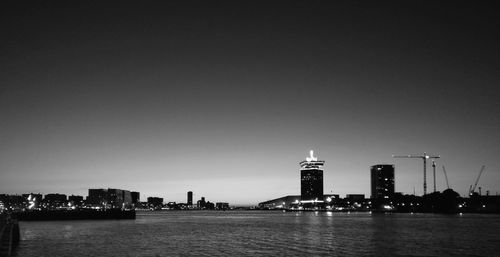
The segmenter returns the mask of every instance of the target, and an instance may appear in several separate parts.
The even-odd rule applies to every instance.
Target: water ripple
[[[247,211],[243,212],[195,212],[155,212],[139,213],[136,220],[82,221],[21,222],[21,241],[17,252],[17,256],[160,256],[328,256],[495,256],[498,252],[500,215],[475,215],[453,216],[427,214],[415,215],[404,214],[334,213],[315,213],[311,212],[295,213]]]

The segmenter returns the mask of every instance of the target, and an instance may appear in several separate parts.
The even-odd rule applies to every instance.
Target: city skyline
[[[414,1],[377,3],[242,2],[195,3],[170,2],[161,4],[124,2],[119,4],[103,3],[2,3],[0,26],[4,36],[0,43],[0,193],[57,193],[84,195],[88,188],[121,188],[140,192],[142,196],[159,196],[169,201],[186,202],[186,192],[193,191],[195,200],[201,197],[238,205],[251,205],[285,195],[300,194],[300,163],[312,149],[320,160],[324,160],[324,194],[370,194],[370,167],[379,164],[395,164],[395,192],[422,195],[422,161],[418,159],[394,159],[391,155],[439,154],[436,172],[438,191],[446,189],[442,166],[446,167],[451,188],[463,196],[474,183],[482,165],[487,165],[478,185],[494,194],[500,191],[500,95],[498,69],[500,62],[499,40],[495,35],[499,23],[496,10],[486,3],[458,1],[451,4]],[[432,167],[427,163],[427,192],[432,190]]]

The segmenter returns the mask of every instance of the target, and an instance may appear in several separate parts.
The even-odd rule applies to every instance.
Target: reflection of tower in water
[[[310,157],[306,157],[306,160],[299,163],[301,167],[301,200],[323,200],[323,171],[321,168],[325,162],[323,161],[319,161],[314,155],[313,149],[310,152]]]

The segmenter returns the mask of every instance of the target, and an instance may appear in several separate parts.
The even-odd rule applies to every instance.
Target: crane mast
[[[434,159],[432,162],[433,172],[433,192],[436,192],[436,168],[435,170],[436,166]]]

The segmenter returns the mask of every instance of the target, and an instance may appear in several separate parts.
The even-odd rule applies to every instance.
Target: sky
[[[500,189],[500,54],[498,3],[466,1],[235,1],[112,1],[40,1],[32,2],[4,1],[0,6],[0,193],[61,193],[87,196],[89,188],[117,188],[140,192],[142,201],[151,196],[163,197],[165,201],[186,202],[187,191],[193,191],[195,200],[203,196],[209,201],[249,206],[286,195],[300,195],[300,163],[313,149],[320,160],[324,160],[324,193],[370,195],[370,165],[395,164],[396,192],[423,194],[423,165],[421,159],[394,159],[391,155],[439,154],[436,172],[438,191],[447,189],[441,166],[446,167],[451,188],[463,196],[475,182],[482,164],[486,166],[477,186],[495,195]],[[428,165],[428,192],[432,190],[432,167]]]

